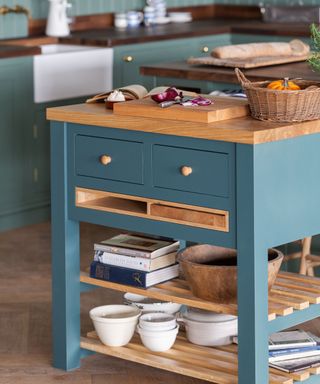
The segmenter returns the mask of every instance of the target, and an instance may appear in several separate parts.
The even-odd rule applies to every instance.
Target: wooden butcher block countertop
[[[212,123],[198,123],[182,121],[116,115],[108,109],[107,111],[103,104],[80,104],[47,109],[47,118],[50,120],[96,126],[116,128],[147,132],[160,134],[181,136],[246,144],[257,144],[282,140],[299,136],[320,133],[320,120],[311,121],[300,123],[279,123],[259,121],[249,117],[244,117]]]

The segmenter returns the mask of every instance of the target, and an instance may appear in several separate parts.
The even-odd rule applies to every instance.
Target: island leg
[[[238,337],[239,341],[238,358],[239,362],[238,379],[239,384],[269,384],[268,365],[268,266],[267,249],[263,240],[263,232],[259,226],[259,221],[255,214],[256,206],[259,202],[255,192],[254,183],[256,183],[254,169],[254,146],[246,145],[237,145],[237,230],[238,270]]]
[[[71,370],[80,366],[80,266],[79,243],[79,223],[68,219],[68,184],[67,161],[67,133],[66,124],[62,123],[52,123],[51,130],[51,174],[52,228],[52,318],[53,340],[53,363],[54,367],[67,370]]]

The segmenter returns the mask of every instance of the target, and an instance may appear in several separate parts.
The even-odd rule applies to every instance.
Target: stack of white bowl
[[[169,17],[167,15],[166,1],[164,0],[147,0],[148,7],[149,6],[150,6],[154,9],[155,19],[155,23],[158,24],[164,24],[170,21]]]
[[[163,352],[169,350],[173,345],[176,339],[178,332],[179,326],[174,315],[158,312],[153,313],[147,313],[142,315],[139,320],[139,324],[137,327],[138,332],[140,335],[141,340],[145,347],[152,351],[157,352]]]

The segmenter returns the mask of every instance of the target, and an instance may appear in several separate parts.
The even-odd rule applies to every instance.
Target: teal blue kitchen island
[[[291,375],[268,369],[268,335],[318,317],[320,313],[320,279],[284,272],[280,273],[270,295],[267,289],[267,249],[285,243],[320,233],[320,121],[297,123],[275,123],[255,121],[249,116],[210,124],[115,115],[100,105],[76,105],[48,109],[47,116],[51,122],[53,311],[54,367],[69,370],[79,367],[81,358],[92,351],[109,355],[217,383],[261,384],[274,383],[288,384],[299,381],[312,384],[319,383],[318,368]],[[80,271],[79,240],[79,225],[81,221],[128,230],[233,248],[238,250],[238,306],[208,302],[193,297],[184,282],[179,279],[144,290],[90,278],[87,273]],[[147,351],[135,337],[126,347],[112,348],[102,345],[93,332],[80,337],[80,294],[91,286],[106,287],[124,292],[128,291],[218,312],[238,314],[239,328],[239,349],[232,346],[220,349],[200,347],[187,342],[181,334],[171,351],[159,354]],[[185,166],[193,172],[182,172]]]

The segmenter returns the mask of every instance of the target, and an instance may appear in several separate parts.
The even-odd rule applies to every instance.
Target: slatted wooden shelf
[[[238,380],[237,375],[238,368],[237,353],[237,347],[233,345],[217,348],[198,346],[187,341],[183,333],[179,334],[173,348],[163,353],[152,352],[143,346],[138,335],[134,335],[130,343],[122,347],[109,347],[102,344],[99,340],[95,332],[88,332],[87,337],[81,337],[81,347],[85,349],[120,358],[134,362],[173,372],[211,382],[222,384],[237,384]],[[314,368],[300,372],[289,374],[271,368],[269,371],[269,384],[291,384],[304,381],[312,375],[320,373],[320,368]]]
[[[269,320],[273,320],[278,316],[286,316],[291,314],[295,310],[302,310],[306,308],[311,304],[316,304],[320,303],[320,279],[316,278],[287,272],[280,272],[276,281],[269,295]],[[145,289],[138,288],[91,278],[87,273],[82,272],[80,278],[81,282],[125,292],[130,292],[144,295],[148,297],[165,301],[172,301],[186,305],[220,313],[237,315],[237,305],[233,304],[219,304],[202,300],[192,295],[186,280],[176,279]]]

